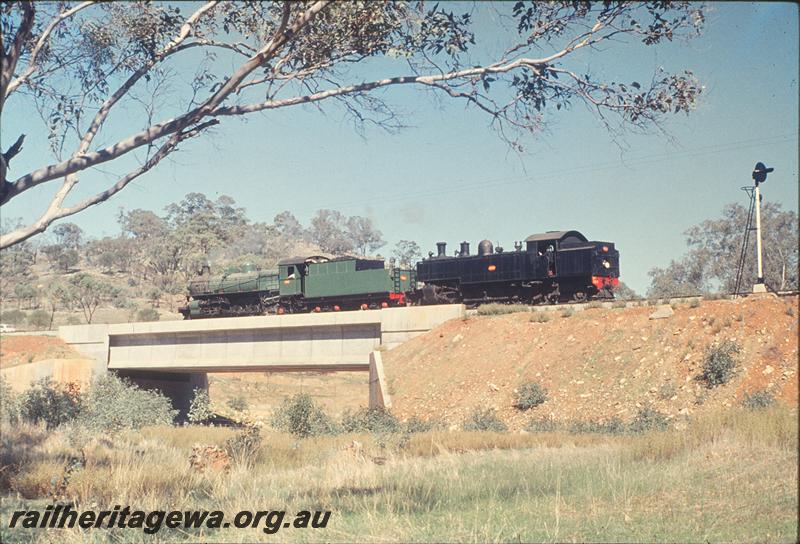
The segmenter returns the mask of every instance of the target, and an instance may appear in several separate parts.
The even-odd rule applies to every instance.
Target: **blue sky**
[[[152,209],[157,212],[192,191],[233,196],[253,220],[270,221],[277,213],[290,209],[305,225],[317,208],[334,208],[346,214],[372,216],[388,241],[384,254],[400,239],[416,240],[427,253],[441,239],[453,248],[464,239],[475,245],[485,237],[508,248],[531,233],[547,230],[578,229],[591,239],[614,241],[621,253],[622,279],[639,293],[646,291],[649,268],[665,265],[686,250],[682,232],[691,225],[718,215],[725,204],[736,201],[747,204],[740,187],[749,183],[754,164],[759,160],[776,169],[763,189],[764,198],[796,211],[798,202],[798,8],[792,3],[711,3],[704,35],[694,40],[647,48],[615,47],[601,53],[588,53],[581,59],[599,75],[618,81],[647,80],[660,65],[668,71],[692,70],[706,87],[695,112],[671,117],[665,125],[671,136],[627,134],[621,146],[582,105],[548,117],[548,129],[525,142],[525,154],[513,154],[487,126],[488,118],[456,101],[437,100],[408,88],[388,90],[382,94],[403,111],[409,128],[394,136],[371,128],[361,137],[338,110],[331,108],[323,116],[312,106],[278,110],[239,121],[229,119],[209,138],[188,143],[176,157],[138,180],[112,200],[70,218],[93,236],[118,233],[115,216],[120,207]],[[47,136],[26,125],[30,110],[6,108],[3,134],[29,133],[24,152],[12,163],[10,178],[42,165]],[[3,217],[33,218],[53,189],[30,191],[2,208]],[[480,5],[476,9],[478,38],[497,41],[493,16]],[[77,198],[101,187],[101,180],[86,176]],[[3,149],[13,138],[4,136]]]

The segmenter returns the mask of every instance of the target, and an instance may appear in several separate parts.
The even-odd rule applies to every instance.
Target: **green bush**
[[[211,408],[211,404],[208,392],[205,388],[195,388],[193,392],[193,397],[191,401],[187,416],[189,421],[196,424],[201,424],[206,422],[213,416],[213,412]]]
[[[229,408],[235,411],[242,412],[248,409],[248,402],[243,396],[239,395],[239,396],[230,399],[225,403]]]
[[[568,431],[573,434],[622,434],[625,430],[625,426],[621,419],[615,416],[606,421],[573,421],[569,426]]]
[[[742,403],[745,408],[752,410],[757,410],[767,408],[771,406],[775,403],[775,398],[768,390],[759,390],[752,394],[746,393]]]
[[[297,394],[290,398],[286,398],[273,415],[272,424],[276,429],[285,431],[301,438],[323,434],[336,434],[339,430],[335,424],[313,400],[308,394]]]
[[[159,392],[142,389],[128,380],[109,372],[95,380],[85,400],[85,405],[79,419],[81,425],[99,432],[112,432],[127,428],[137,429],[147,425],[172,424],[177,413],[172,407],[171,401]]]
[[[410,434],[427,432],[443,428],[444,426],[442,423],[434,420],[423,420],[415,416],[413,416],[407,420],[403,426],[403,432]]]
[[[547,399],[547,389],[544,388],[537,383],[531,382],[520,386],[517,390],[514,406],[521,410],[528,410],[544,403]]]
[[[26,313],[20,310],[17,309],[4,312],[0,318],[0,322],[9,324],[14,325],[20,325],[25,323],[27,317]]]
[[[550,321],[550,316],[544,311],[536,311],[530,318],[530,322],[544,323]]]
[[[677,388],[674,384],[670,383],[665,383],[659,388],[658,393],[659,398],[663,400],[668,400],[675,396],[677,392]]]
[[[20,415],[20,405],[21,399],[19,395],[14,392],[6,381],[0,379],[0,422],[4,422],[13,425],[18,423]]]
[[[141,308],[136,314],[136,321],[157,321],[160,319],[160,315],[158,311],[153,308]]]
[[[80,414],[82,406],[81,396],[77,389],[71,386],[63,386],[56,384],[49,378],[42,378],[33,384],[27,391],[22,394],[19,407],[19,414],[23,420],[33,423],[44,422],[49,430],[73,420]]]
[[[524,428],[525,431],[533,433],[550,432],[555,432],[560,430],[561,426],[555,421],[549,418],[543,419],[531,419]]]
[[[51,319],[51,314],[44,310],[39,309],[31,312],[27,317],[27,321],[30,326],[34,329],[39,330],[45,329],[49,327]]]
[[[488,304],[484,304],[478,307],[477,311],[478,315],[498,315],[530,311],[527,306],[516,304],[509,304],[492,303]]]
[[[703,368],[700,378],[710,388],[727,383],[731,379],[734,374],[736,366],[736,360],[735,356],[739,353],[739,346],[734,342],[730,341],[726,341],[720,344],[714,345],[707,349],[704,357]]]
[[[507,430],[507,426],[498,418],[494,410],[490,408],[484,409],[476,408],[465,420],[462,425],[463,431],[483,431],[502,432]]]
[[[341,427],[344,432],[352,432],[356,433],[369,432],[380,434],[386,434],[395,433],[401,431],[401,425],[397,418],[383,408],[372,408],[370,409],[362,408],[352,413],[348,410],[343,414]]]
[[[665,431],[668,427],[668,421],[662,413],[655,409],[648,407],[639,410],[629,426],[630,433],[642,433],[650,431]]]
[[[250,466],[254,465],[260,449],[262,439],[259,427],[247,427],[241,432],[232,437],[225,442],[224,448],[233,462],[241,465]]]

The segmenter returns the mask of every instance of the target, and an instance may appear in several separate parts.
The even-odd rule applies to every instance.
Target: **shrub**
[[[426,432],[439,429],[445,426],[440,422],[432,420],[423,420],[415,416],[413,416],[407,420],[403,426],[403,431],[409,434]]]
[[[61,386],[52,382],[51,378],[42,378],[33,384],[22,396],[19,407],[19,412],[22,419],[32,423],[44,422],[49,430],[74,419],[78,416],[81,410],[81,397],[78,389],[72,384]]]
[[[571,423],[568,429],[571,434],[620,434],[625,431],[625,426],[621,419],[615,416],[607,421],[575,421]]]
[[[226,404],[232,410],[240,412],[244,411],[248,409],[248,402],[242,395],[229,399]]]
[[[397,418],[383,408],[372,408],[370,409],[362,408],[352,413],[348,410],[342,415],[342,430],[345,432],[353,432],[357,433],[366,432],[370,432],[378,434],[387,434],[399,432],[401,429],[401,425]]]
[[[574,313],[573,309],[571,308],[565,308],[560,314],[562,318],[567,318],[571,317]]]
[[[739,346],[734,342],[730,341],[726,341],[720,344],[712,346],[707,350],[704,357],[703,368],[700,378],[710,388],[727,383],[731,379],[734,374],[736,365],[735,355],[739,353]]]
[[[775,403],[775,398],[768,390],[759,390],[752,394],[746,393],[742,403],[745,408],[752,410],[757,410],[767,408],[771,406]]]
[[[193,392],[193,397],[191,401],[187,416],[188,420],[193,423],[198,424],[205,423],[213,416],[213,412],[211,408],[211,404],[208,392],[205,388],[195,388]]]
[[[44,310],[33,310],[27,317],[27,321],[29,325],[33,328],[38,330],[45,329],[50,325],[51,318],[51,314]]]
[[[586,309],[594,309],[601,308],[603,304],[599,301],[591,301],[586,305]]]
[[[172,407],[171,401],[159,392],[142,389],[128,380],[109,372],[95,380],[86,398],[85,407],[79,420],[84,427],[101,432],[113,432],[127,428],[137,429],[147,425],[172,424],[177,413]]]
[[[157,321],[160,319],[160,315],[156,309],[152,308],[144,308],[139,310],[136,314],[136,321]]]
[[[548,419],[541,418],[543,419],[531,419],[524,428],[525,431],[533,433],[546,432],[556,432],[562,427],[554,420],[547,418]]]
[[[283,430],[301,438],[323,434],[335,434],[338,430],[333,422],[313,400],[308,394],[297,394],[290,398],[286,398],[273,415],[272,424],[276,429]]]
[[[707,293],[702,296],[703,300],[712,300],[710,301],[717,300],[723,298],[723,295],[719,293]]]
[[[20,414],[20,404],[21,400],[19,395],[14,392],[6,381],[0,379],[0,422],[4,421],[12,425],[16,425],[18,422]]]
[[[659,398],[663,400],[668,400],[677,394],[677,389],[675,385],[671,383],[665,383],[659,388],[658,393]]]
[[[484,409],[476,408],[465,420],[462,425],[463,431],[483,431],[502,432],[507,430],[507,426],[498,418],[494,410],[490,408]]]
[[[541,311],[543,312],[537,312],[530,316],[530,322],[544,323],[549,321],[550,317],[547,312]]]
[[[668,427],[668,421],[662,413],[655,409],[648,407],[640,409],[630,424],[628,429],[633,433],[642,433],[650,431],[665,431]]]
[[[489,304],[484,304],[478,307],[477,311],[478,315],[497,315],[528,311],[530,309],[526,306],[515,304],[507,304],[491,303]]]
[[[792,317],[794,316],[794,309],[791,307],[787,307],[785,314],[789,316]]]
[[[4,323],[8,323],[14,325],[19,325],[23,324],[26,320],[26,313],[20,310],[16,309],[8,311],[2,313],[2,317],[0,317],[0,321]]]
[[[547,390],[534,381],[523,385],[518,388],[514,405],[517,408],[521,410],[528,410],[544,403],[547,399]]]
[[[229,439],[224,443],[224,448],[233,462],[241,465],[250,466],[254,465],[262,442],[262,438],[258,427],[248,427],[242,431]]]
[[[698,308],[700,305],[700,299],[696,298],[692,298],[689,304],[690,309],[691,308]]]
[[[626,308],[627,304],[624,300],[617,300],[612,304],[612,308],[619,309]]]
[[[69,325],[79,325],[80,323],[80,319],[75,316],[68,316],[66,320],[66,324]]]

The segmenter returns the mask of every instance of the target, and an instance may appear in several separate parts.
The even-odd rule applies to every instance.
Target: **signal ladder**
[[[750,186],[741,187],[742,190],[746,191],[750,198],[750,202],[747,219],[740,256],[737,268],[737,272],[735,286],[733,293],[734,298],[740,297],[740,290],[743,279],[745,265],[749,239],[750,232],[757,229],[753,224],[755,205],[755,196],[754,187]]]

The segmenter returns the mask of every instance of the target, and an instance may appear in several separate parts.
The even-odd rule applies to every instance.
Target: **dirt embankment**
[[[48,359],[79,359],[84,357],[59,338],[50,336],[31,336],[23,335],[15,336],[3,335],[0,339],[0,367],[5,368]]]
[[[657,308],[591,309],[563,318],[560,311],[548,312],[550,322],[532,322],[530,313],[475,317],[449,322],[383,355],[394,412],[400,417],[438,418],[457,425],[476,407],[493,407],[512,430],[522,428],[531,417],[550,418],[561,421],[603,421],[615,416],[629,421],[641,407],[650,406],[672,417],[688,416],[704,410],[741,403],[745,394],[767,389],[776,397],[797,407],[798,399],[798,298],[750,298],[733,301],[705,301],[698,307],[681,303],[670,318],[653,320],[648,318]],[[740,347],[736,374],[729,383],[709,390],[699,379],[707,347],[731,339]],[[522,413],[513,407],[516,387],[528,382],[537,382],[548,390],[548,402],[530,411]]]

